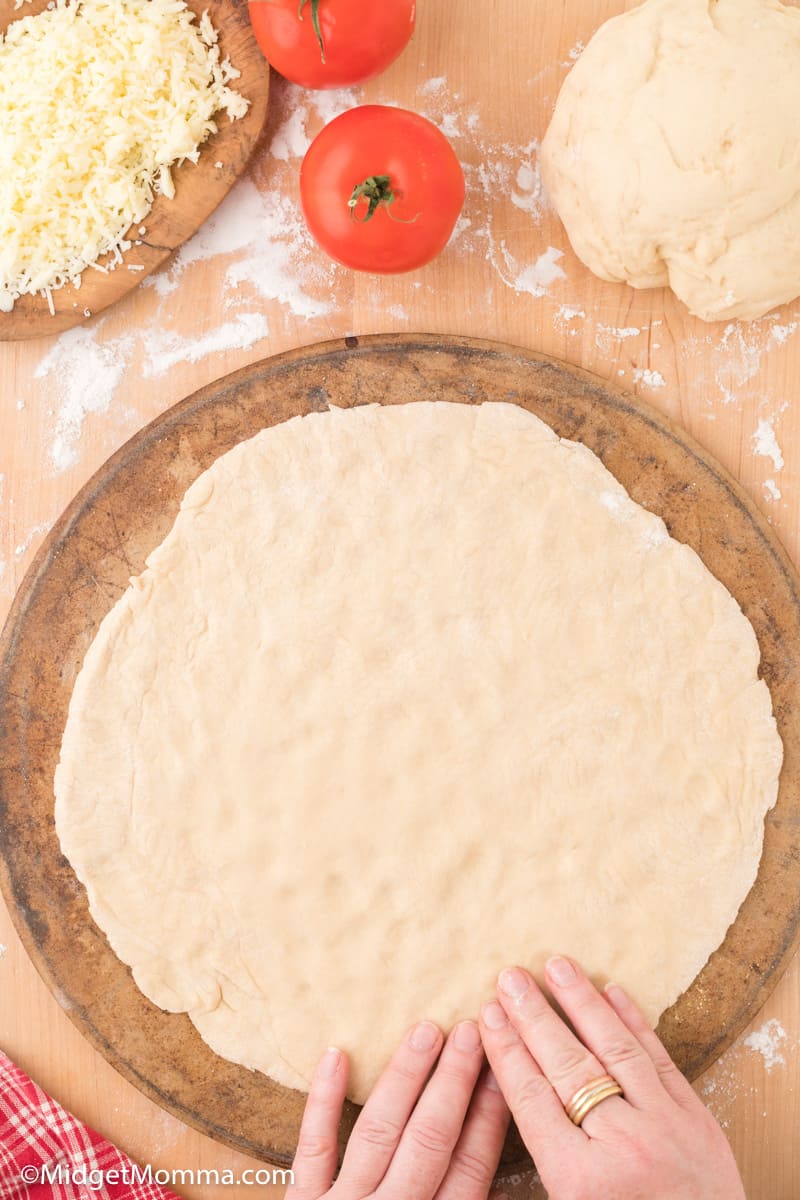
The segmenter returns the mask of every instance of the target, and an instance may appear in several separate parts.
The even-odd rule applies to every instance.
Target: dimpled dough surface
[[[695,314],[708,321],[757,317],[800,294],[800,143],[796,129],[800,106],[800,11],[773,0],[648,0],[643,5],[605,23],[594,36],[565,81],[542,150],[542,177],[578,256],[600,277],[644,288],[670,286]]]
[[[753,630],[734,600],[691,549],[670,539],[661,520],[637,506],[593,454],[514,405],[418,403],[309,415],[266,430],[218,459],[189,489],[171,532],[102,623],[75,685],[56,778],[56,824],[62,847],[88,891],[92,914],[145,994],[164,1009],[187,1012],[212,1049],[301,1089],[326,1044],[342,1045],[355,1059],[351,1095],[361,1101],[407,1025],[425,1016],[447,1025],[478,1010],[502,965],[520,960],[537,971],[555,950],[575,954],[597,978],[626,984],[654,1020],[687,986],[725,935],[757,873],[766,810],[775,802],[782,753]]]

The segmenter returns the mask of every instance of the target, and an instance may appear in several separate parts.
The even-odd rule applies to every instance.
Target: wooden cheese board
[[[47,300],[39,294],[20,297],[10,313],[0,312],[0,341],[38,338],[61,332],[104,310],[135,288],[195,232],[224,199],[244,171],[264,129],[267,117],[270,77],[269,68],[252,34],[247,0],[186,0],[187,6],[199,17],[207,10],[218,33],[221,52],[242,75],[231,85],[251,103],[247,114],[234,122],[224,114],[217,115],[219,130],[202,146],[198,164],[186,162],[172,172],[176,189],[174,199],[158,196],[144,222],[145,233],[140,237],[136,226],[127,235],[135,244],[124,255],[124,262],[106,273],[89,268],[83,272],[80,289],[69,285],[51,293],[55,312],[51,314]],[[13,20],[35,15],[47,8],[49,0],[31,0],[21,9],[15,8],[15,0],[0,0],[0,35],[6,31]],[[112,265],[110,255],[100,265]]]
[[[75,1024],[115,1068],[158,1103],[202,1132],[262,1159],[285,1165],[291,1158],[305,1097],[213,1055],[185,1016],[162,1013],[142,995],[89,916],[85,893],[60,851],[53,824],[53,776],[73,683],[98,624],[171,527],[186,487],[224,451],[263,428],[302,413],[377,401],[390,404],[439,399],[463,403],[510,401],[536,413],[561,435],[587,443],[641,504],[662,516],[673,535],[692,546],[737,599],[756,632],[786,754],[778,803],[767,819],[764,852],[757,880],[724,942],[690,988],[662,1018],[659,1031],[684,1071],[693,1078],[709,1066],[753,1017],[775,985],[797,944],[800,910],[800,583],[774,532],[732,478],[681,429],[641,402],[576,368],[527,350],[464,338],[381,334],[293,350],[221,379],[164,413],[120,449],[84,487],[51,531],[22,583],[0,641],[0,882],[21,937],[37,968]],[[506,1171],[526,1163],[521,1145],[511,1136],[503,1159]],[[355,1115],[350,1106],[343,1135]]]

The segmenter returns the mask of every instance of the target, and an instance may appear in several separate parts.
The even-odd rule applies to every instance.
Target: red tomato
[[[301,86],[311,88],[330,88],[350,85],[370,79],[385,70],[405,48],[414,30],[415,18],[415,0],[250,0],[249,13],[255,36],[267,60],[282,75]]]
[[[449,142],[433,123],[415,113],[394,107],[371,105],[350,109],[327,125],[312,142],[301,167],[300,186],[303,211],[312,236],[329,255],[347,267],[379,274],[411,271],[429,262],[445,247],[463,206],[465,191],[463,171]]]

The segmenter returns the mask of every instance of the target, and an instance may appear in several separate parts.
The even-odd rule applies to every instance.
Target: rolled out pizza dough
[[[800,10],[773,0],[647,0],[642,5],[605,23],[590,41],[564,83],[542,149],[543,179],[578,256],[600,277],[641,288],[670,286],[695,314],[708,321],[757,317],[800,294],[800,146],[795,119],[800,107]]]
[[[324,1046],[337,1043],[353,1055],[352,1097],[361,1101],[407,1025],[426,1016],[447,1027],[489,998],[498,969],[518,960],[538,972],[551,952],[575,954],[600,982],[611,978],[628,987],[654,1020],[688,985],[723,938],[757,873],[766,812],[775,800],[782,753],[754,632],[733,598],[689,548],[669,538],[662,520],[637,506],[593,454],[514,405],[417,403],[310,415],[266,430],[219,458],[188,490],[173,529],[102,623],[75,684],[56,779],[56,824],[62,847],[88,891],[92,915],[145,994],[166,1010],[186,1011],[214,1051],[303,1089]]]

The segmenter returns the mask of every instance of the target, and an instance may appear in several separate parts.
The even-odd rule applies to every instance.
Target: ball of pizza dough
[[[541,152],[544,183],[578,256],[598,277],[642,288],[669,286],[694,314],[707,321],[757,317],[800,295],[800,10],[773,0],[651,0],[603,25],[589,43],[563,85]]]

